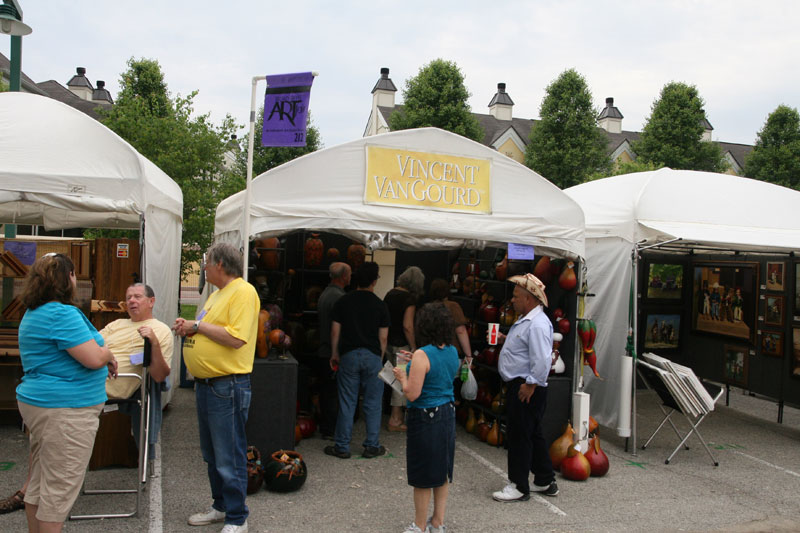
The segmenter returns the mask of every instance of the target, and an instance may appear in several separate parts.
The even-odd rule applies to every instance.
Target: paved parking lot
[[[451,487],[446,523],[449,532],[521,531],[694,531],[779,532],[800,531],[800,411],[787,407],[782,425],[776,424],[776,404],[735,391],[731,395],[731,407],[724,407],[724,397],[700,428],[721,465],[715,468],[694,437],[689,442],[692,449],[680,451],[668,466],[663,462],[677,443],[672,432],[661,432],[648,449],[633,456],[624,449],[624,440],[601,427],[601,442],[612,463],[608,476],[574,483],[558,478],[561,493],[555,498],[534,497],[528,502],[504,504],[491,501],[491,492],[505,485],[505,450],[490,447],[458,428],[454,483]],[[375,459],[352,458],[344,460],[323,455],[324,441],[318,438],[305,439],[297,446],[308,466],[309,479],[299,492],[282,495],[262,491],[248,498],[251,532],[401,531],[413,518],[411,491],[405,480],[405,442],[402,434],[384,432],[381,438],[390,453]],[[156,476],[149,481],[140,516],[130,519],[67,523],[65,531],[113,533],[119,531],[202,533],[216,531],[222,526],[191,527],[186,524],[187,516],[210,505],[208,486],[196,436],[193,391],[179,389],[165,415],[160,458],[155,464]],[[27,442],[17,427],[0,426],[2,461],[16,463],[0,473],[3,497],[17,489],[24,479]],[[639,433],[643,442],[661,419],[654,394],[642,390],[639,395]],[[131,496],[80,496],[75,511],[90,512],[133,504]],[[135,470],[110,469],[88,473],[88,484],[132,482]],[[0,531],[26,531],[24,512],[0,516]],[[356,453],[363,436],[363,422],[356,424],[353,449]]]

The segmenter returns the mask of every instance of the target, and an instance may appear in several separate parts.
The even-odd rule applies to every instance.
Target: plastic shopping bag
[[[471,370],[465,360],[464,364],[467,365],[468,375],[467,380],[462,384],[461,391],[461,397],[466,400],[475,400],[477,396],[478,388],[477,382]]]

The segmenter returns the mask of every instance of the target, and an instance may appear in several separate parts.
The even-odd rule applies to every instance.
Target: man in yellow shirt
[[[111,350],[118,364],[118,373],[134,373],[141,374],[144,349],[144,338],[149,339],[152,347],[150,365],[147,370],[153,381],[158,384],[163,383],[170,374],[174,340],[170,327],[153,317],[153,309],[155,302],[155,294],[151,287],[142,283],[134,283],[126,289],[126,301],[129,318],[115,320],[100,331],[107,347]],[[152,388],[149,441],[150,448],[149,457],[155,457],[155,446],[161,426],[161,393],[160,384]],[[110,399],[130,398],[139,389],[141,381],[130,377],[119,377],[106,381],[106,392]],[[131,416],[131,424],[134,436],[138,444],[139,440],[140,412],[138,408],[122,405],[119,410]]]
[[[251,397],[250,376],[253,366],[260,304],[255,288],[241,277],[243,268],[241,253],[228,243],[217,243],[209,248],[205,265],[206,280],[220,289],[211,294],[195,320],[176,319],[173,330],[185,337],[183,356],[187,369],[195,377],[196,398],[201,448],[207,466],[213,501],[210,511],[197,513],[189,517],[188,524],[196,526],[225,521],[222,533],[244,533],[248,531],[247,519],[249,512],[245,502],[247,482],[245,426]]]

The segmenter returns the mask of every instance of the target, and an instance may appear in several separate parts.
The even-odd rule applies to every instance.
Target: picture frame
[[[795,271],[794,296],[794,321],[800,322],[800,262],[794,263]]]
[[[712,334],[746,340],[753,344],[757,328],[759,263],[731,262],[721,263],[695,263],[693,267],[692,330]]]
[[[740,345],[723,345],[723,379],[725,383],[742,387],[747,388],[748,379],[749,353],[749,347]]]
[[[647,264],[646,298],[649,300],[663,300],[670,301],[681,300],[683,295],[684,277],[685,266],[682,264],[666,263],[654,261]]]
[[[774,357],[782,358],[784,353],[783,342],[783,332],[767,331],[762,331],[761,342],[761,351],[762,355],[766,355]]]
[[[680,346],[680,335],[681,315],[678,313],[650,313],[645,316],[644,350],[649,351],[678,350]]]
[[[781,295],[775,295],[767,294],[765,297],[765,303],[764,322],[766,325],[781,326],[783,325],[784,310],[784,297]]]
[[[784,262],[766,262],[766,286],[767,290],[776,291],[783,291],[785,284],[785,266]]]
[[[792,330],[792,358],[791,373],[792,377],[800,379],[800,327],[794,327]]]

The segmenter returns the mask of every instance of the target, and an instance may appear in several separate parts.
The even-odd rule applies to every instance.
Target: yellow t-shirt
[[[100,331],[106,345],[114,355],[118,364],[118,373],[134,373],[141,374],[142,364],[132,364],[130,359],[133,354],[142,354],[144,347],[144,340],[138,332],[138,328],[145,326],[151,327],[157,336],[161,351],[167,365],[171,367],[174,341],[172,332],[168,326],[154,318],[142,321],[135,322],[128,318],[115,320]],[[106,392],[109,398],[128,398],[140,387],[140,380],[128,377],[122,377],[106,381]]]
[[[202,317],[198,316],[202,322],[223,326],[230,335],[246,342],[243,346],[237,349],[219,344],[201,333],[186,337],[183,346],[183,357],[187,368],[192,375],[198,378],[210,378],[234,374],[247,374],[252,372],[255,350],[260,303],[255,288],[241,278],[236,278],[223,288],[216,291],[210,295],[203,308]]]

